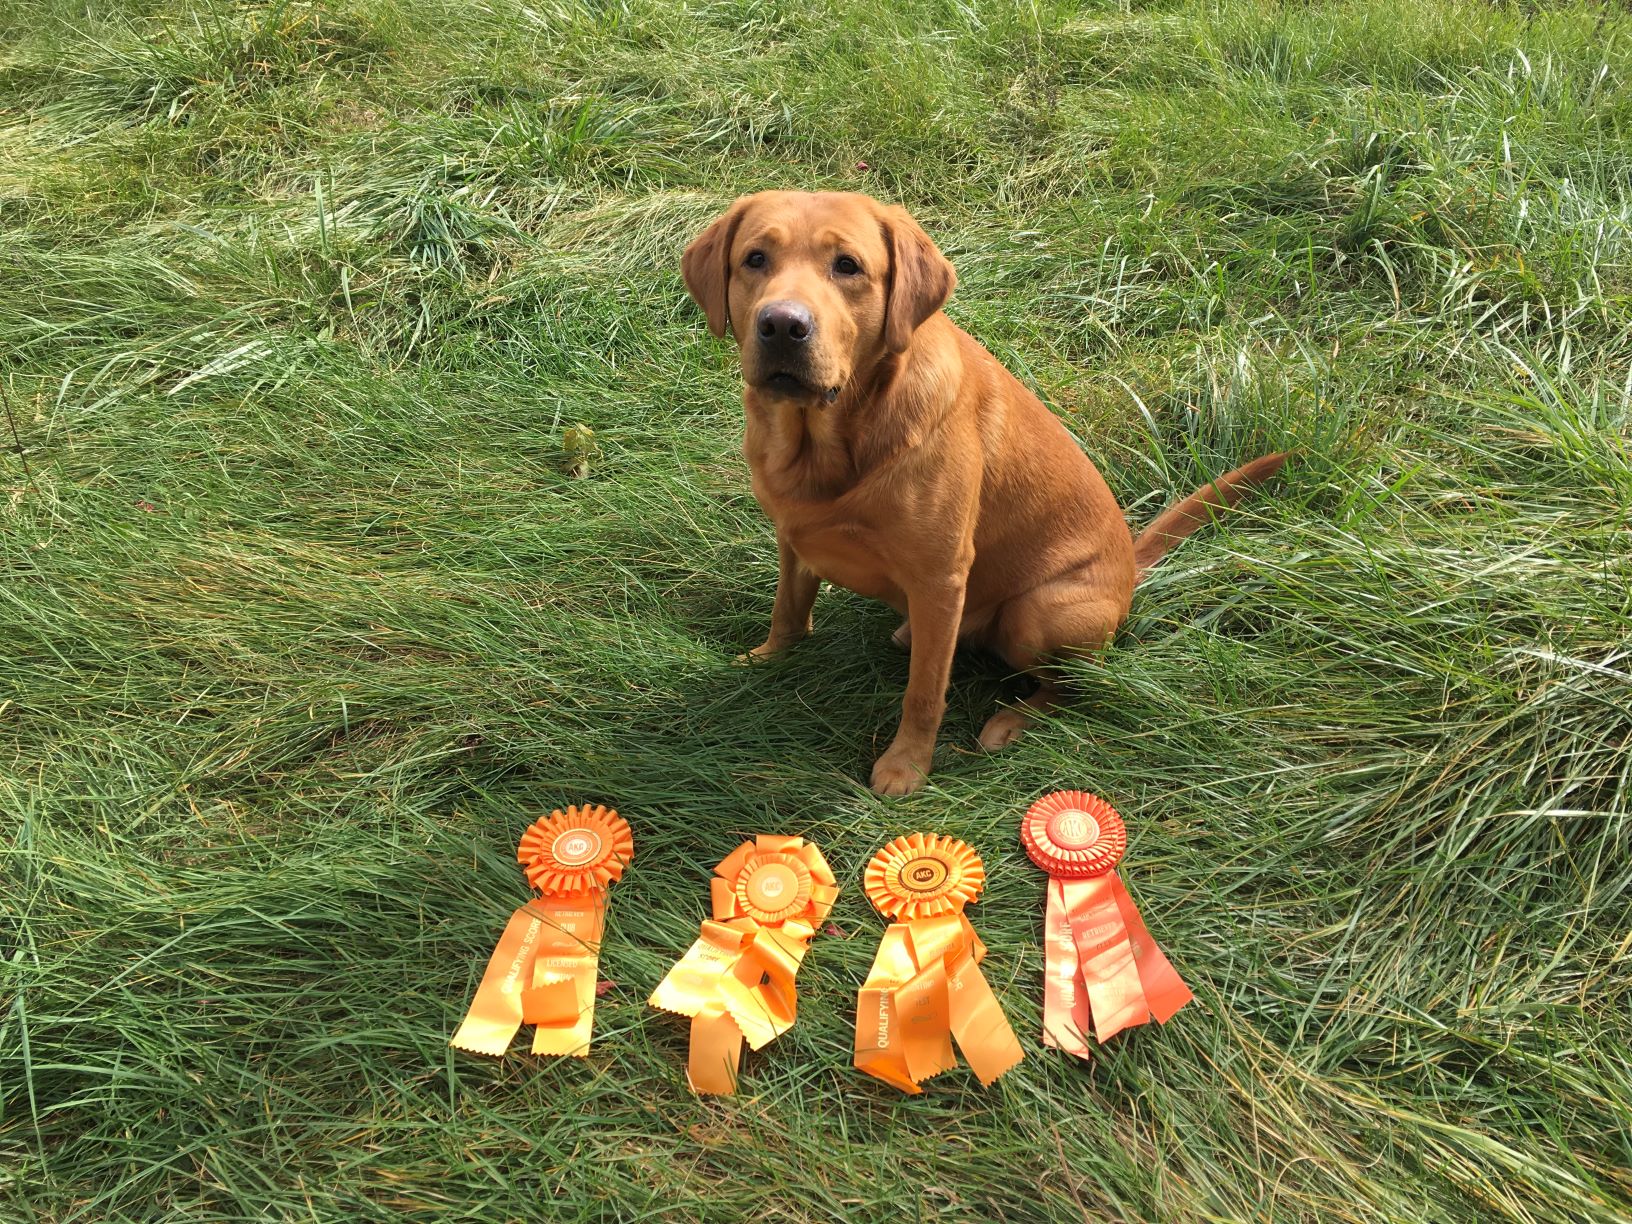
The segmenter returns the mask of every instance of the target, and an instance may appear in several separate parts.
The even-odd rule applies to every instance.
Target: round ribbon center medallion
[[[946,881],[949,873],[948,865],[937,859],[923,858],[908,862],[901,870],[900,879],[909,891],[917,893],[932,893],[939,889]]]
[[[870,900],[882,912],[895,919],[908,922],[955,913],[978,896],[985,878],[980,858],[965,842],[935,834],[914,833],[895,838],[877,853],[865,869],[865,889]]]
[[[1099,840],[1101,833],[1100,823],[1092,816],[1076,808],[1066,808],[1053,814],[1049,820],[1047,830],[1050,841],[1063,850],[1079,850],[1087,848]]]
[[[749,902],[756,907],[768,911],[779,911],[795,899],[798,893],[799,881],[795,872],[789,866],[778,863],[770,863],[757,868],[746,882],[745,889]]]
[[[566,831],[556,840],[552,848],[552,854],[561,865],[567,867],[578,867],[594,861],[602,852],[603,842],[599,834],[587,828],[574,828]]]

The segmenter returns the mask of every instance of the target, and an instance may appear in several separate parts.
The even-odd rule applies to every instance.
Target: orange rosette
[[[854,1059],[857,1068],[909,1093],[920,1093],[922,1081],[957,1066],[953,1038],[980,1082],[987,1086],[1022,1060],[1023,1050],[979,966],[987,951],[964,914],[965,906],[976,901],[985,881],[983,864],[974,850],[959,839],[915,832],[888,843],[869,863],[864,873],[865,891],[878,910],[896,920],[887,928],[866,981],[859,992]]]
[[[605,890],[622,875],[634,855],[631,827],[613,810],[597,805],[556,810],[527,828],[519,842],[517,858],[538,897],[512,915],[490,959],[469,1011],[449,1044],[478,1054],[503,1055],[523,1022],[534,1025],[533,1054],[587,1056],[592,1033],[599,948],[604,928]]]
[[[564,812],[557,810],[530,826],[519,842],[517,857],[532,887],[546,896],[574,896],[601,891],[620,878],[633,854],[632,831],[616,812],[602,806],[580,809],[572,805]]]
[[[964,842],[940,835],[915,833],[895,839],[876,854],[865,870],[864,887],[868,897],[879,910],[890,917],[910,921],[960,912],[966,904],[975,901],[984,885],[984,868],[979,856]]]
[[[702,922],[699,938],[665,977],[649,1000],[654,1007],[692,1018],[687,1073],[693,1091],[727,1095],[735,1091],[743,1041],[757,1051],[792,1026],[797,1016],[795,978],[818,924],[827,916],[841,890],[817,846],[798,837],[763,835],[742,844],[716,867],[710,883],[713,919]]]
[[[1113,807],[1098,796],[1075,790],[1047,794],[1032,805],[1021,820],[1021,839],[1030,859],[1050,875],[1046,913],[1044,1043],[1089,1058],[1088,1031],[1102,1044],[1121,1029],[1145,1024],[1152,1017],[1165,1024],[1193,995],[1151,937],[1133,901],[1114,869],[1127,849],[1125,825]]]

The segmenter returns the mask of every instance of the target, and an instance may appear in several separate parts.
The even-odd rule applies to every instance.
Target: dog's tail
[[[1171,547],[1210,521],[1216,508],[1235,506],[1248,491],[1273,477],[1288,459],[1290,452],[1280,452],[1260,457],[1218,478],[1160,513],[1136,538],[1134,552],[1137,573],[1142,576],[1161,559]]]

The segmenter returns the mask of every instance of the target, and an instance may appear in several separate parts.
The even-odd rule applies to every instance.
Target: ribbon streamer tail
[[[522,992],[523,1019],[536,1026],[531,1049],[534,1054],[588,1056],[592,1036],[598,956],[604,925],[604,906],[598,901],[544,899],[536,901],[528,908],[544,919],[530,988]]]
[[[908,1050],[908,1014],[902,999],[902,987],[918,974],[906,925],[892,924],[886,929],[867,979],[858,995],[854,1064],[857,1068],[910,1094],[922,1092],[910,1068]]]
[[[972,956],[968,956],[953,970],[949,979],[950,1027],[967,1062],[983,1085],[987,1086],[1023,1060],[1024,1052],[993,991]]]
[[[1125,1028],[1146,1024],[1150,1014],[1127,929],[1111,883],[1115,873],[1090,879],[1061,881],[1062,896],[1067,906],[1093,1022],[1094,1035],[1101,1044]]]
[[[693,1091],[701,1094],[732,1095],[736,1090],[744,1035],[720,1003],[711,1003],[692,1019],[687,1070],[688,1082]]]
[[[523,1021],[522,991],[533,982],[533,966],[544,921],[524,907],[513,913],[492,954],[474,998],[460,1026],[450,1041],[451,1046],[475,1053],[498,1056],[505,1053]]]
[[[741,955],[742,934],[723,923],[704,921],[698,938],[661,981],[648,1001],[653,1007],[694,1018],[711,1002],[717,999],[720,979],[735,967]]]
[[[950,1026],[949,979],[944,961],[935,960],[894,992],[895,1013],[900,1019],[900,1043],[908,1076],[918,1084],[957,1066]]]
[[[793,1026],[797,1013],[796,974],[808,949],[808,938],[815,933],[810,927],[791,923],[783,928],[761,927],[752,933],[739,962],[720,980],[720,993],[725,1005],[750,1047],[757,1051]]]
[[[894,990],[890,988],[870,988],[864,986],[859,993],[855,1045],[854,1064],[858,1069],[910,1094],[919,1094],[923,1091],[908,1074],[906,1060],[898,1037],[900,1025]]]
[[[1082,979],[1076,944],[1060,880],[1051,878],[1048,885],[1045,924],[1045,971],[1044,1044],[1087,1059],[1092,1053],[1087,1039],[1090,1023],[1089,998]]]
[[[744,1034],[728,1011],[721,987],[741,966],[749,937],[744,931],[726,923],[704,921],[699,938],[660,983],[649,1000],[652,1006],[692,1018],[687,1068],[688,1081],[697,1093],[727,1095],[734,1093]]]
[[[1112,893],[1127,929],[1134,960],[1151,1013],[1163,1024],[1192,999],[1194,995],[1152,938],[1133,900],[1117,875],[1113,872],[1110,877]]]

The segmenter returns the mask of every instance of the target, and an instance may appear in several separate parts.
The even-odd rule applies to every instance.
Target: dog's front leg
[[[808,635],[812,630],[812,609],[820,584],[820,578],[802,563],[785,538],[778,535],[779,571],[769,634],[765,642],[740,657],[740,661],[749,662],[770,657]]]
[[[907,591],[907,613],[913,647],[900,727],[889,749],[876,762],[872,772],[871,788],[879,794],[893,796],[911,794],[923,785],[930,771],[936,739],[946,704],[946,693],[962,615],[968,566],[962,566],[954,578]]]

